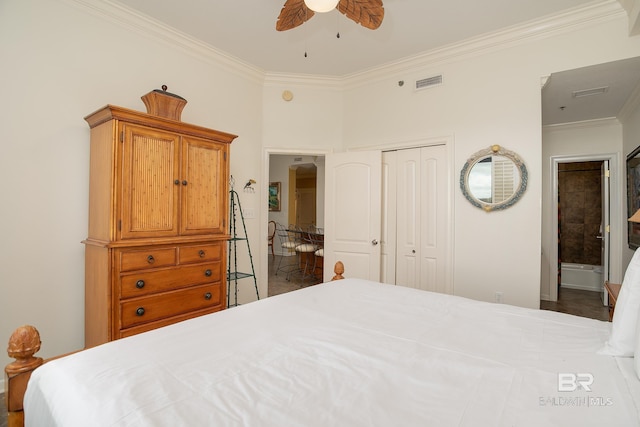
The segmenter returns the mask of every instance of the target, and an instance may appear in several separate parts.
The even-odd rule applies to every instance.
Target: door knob
[[[377,239],[373,239],[371,242],[373,246],[376,246],[378,243]]]

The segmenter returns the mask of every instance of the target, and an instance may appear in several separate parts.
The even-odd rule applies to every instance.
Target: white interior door
[[[424,147],[420,149],[420,160],[421,164],[420,173],[420,273],[420,289],[444,293],[453,294],[453,285],[448,274],[449,264],[449,231],[450,227],[448,199],[450,192],[447,148],[444,144],[436,146]]]
[[[382,263],[381,282],[445,293],[453,293],[453,288],[448,276],[449,260],[449,232],[450,228],[448,198],[450,187],[449,183],[447,146],[438,145],[392,151],[383,153]]]
[[[420,240],[421,228],[420,201],[422,196],[420,171],[421,163],[420,156],[421,148],[397,150],[397,186],[395,190],[397,197],[396,209],[397,221],[396,228],[397,232],[396,241],[396,279],[395,284],[415,288],[420,288]]]
[[[379,243],[381,230],[381,186],[382,156],[380,151],[362,151],[327,155],[325,169],[325,227],[324,276],[327,281],[334,275],[333,266],[338,259],[345,264],[345,277],[356,277],[379,281],[380,277],[380,247]]]
[[[604,159],[601,169],[602,213],[602,222],[601,239],[602,251],[601,259],[603,271],[603,280],[608,281],[610,276],[609,272],[610,270],[610,174],[609,161]],[[603,286],[603,295],[602,299],[605,306],[608,306],[608,294],[605,288]]]
[[[381,263],[380,282],[391,284],[396,284],[396,232],[397,216],[396,212],[397,200],[397,151],[382,152],[382,208],[381,212],[382,218],[381,237],[380,241],[381,249]]]
[[[397,158],[397,231],[396,284],[419,289],[447,293],[453,293],[452,287],[447,278],[448,229],[447,202],[449,191],[447,165],[447,151],[445,145],[438,145],[397,151]]]

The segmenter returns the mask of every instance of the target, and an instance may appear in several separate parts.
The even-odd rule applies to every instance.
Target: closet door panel
[[[397,185],[396,189],[397,197],[397,228],[396,251],[396,285],[420,288],[419,263],[420,255],[419,251],[420,247],[419,243],[420,233],[420,201],[421,195],[420,164],[420,149],[409,149],[397,151]]]
[[[445,293],[453,293],[447,284],[446,269],[446,259],[448,247],[447,240],[447,213],[447,156],[446,145],[426,147],[421,149],[421,180],[420,221],[421,226],[420,237],[420,289]]]
[[[396,228],[397,218],[396,214],[397,198],[397,151],[382,152],[382,224],[380,244],[381,248],[381,263],[380,282],[391,284],[396,284],[396,238],[397,232]]]

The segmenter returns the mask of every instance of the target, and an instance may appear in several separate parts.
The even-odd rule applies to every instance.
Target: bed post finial
[[[29,370],[42,364],[42,359],[33,355],[40,350],[41,342],[39,333],[35,327],[29,325],[25,325],[16,329],[10,337],[7,350],[8,356],[17,360],[7,365],[6,370],[8,374],[10,370],[13,374]]]
[[[41,343],[39,333],[35,327],[29,325],[25,325],[18,328],[14,331],[9,340],[7,351],[8,356],[16,360],[5,367],[5,398],[8,416],[7,420],[9,427],[20,426],[24,426],[23,411],[23,400],[26,389],[27,383],[33,370],[43,364],[43,358],[33,356],[40,349]]]
[[[334,271],[335,275],[332,279],[332,281],[344,279],[343,275],[344,271],[344,264],[340,261],[335,262]]]

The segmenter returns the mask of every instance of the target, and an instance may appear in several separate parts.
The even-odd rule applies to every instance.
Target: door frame
[[[558,288],[557,284],[558,270],[558,250],[557,239],[558,219],[557,215],[558,209],[558,176],[560,163],[568,163],[598,161],[609,161],[610,175],[609,207],[610,207],[609,266],[610,279],[617,277],[621,258],[621,232],[622,228],[620,206],[621,206],[619,157],[618,153],[606,153],[604,154],[580,155],[559,155],[550,157],[551,167],[551,219],[549,263],[550,263],[548,282],[549,286],[549,301],[557,302],[558,298]],[[607,301],[602,301],[605,306]]]
[[[295,148],[263,147],[262,154],[263,158],[262,163],[262,179],[258,186],[260,194],[268,195],[270,164],[270,155],[290,155],[313,156],[325,156],[332,153],[334,149],[326,148],[311,148],[307,149]],[[268,201],[268,197],[260,197],[259,208],[259,216],[260,222],[259,226],[260,240],[262,242],[266,241],[268,233],[269,210]],[[267,245],[260,245],[258,254],[259,254],[260,265],[258,277],[258,283],[264,283],[267,288],[269,276],[268,270],[270,253]],[[260,289],[261,294],[267,295],[267,289]]]

